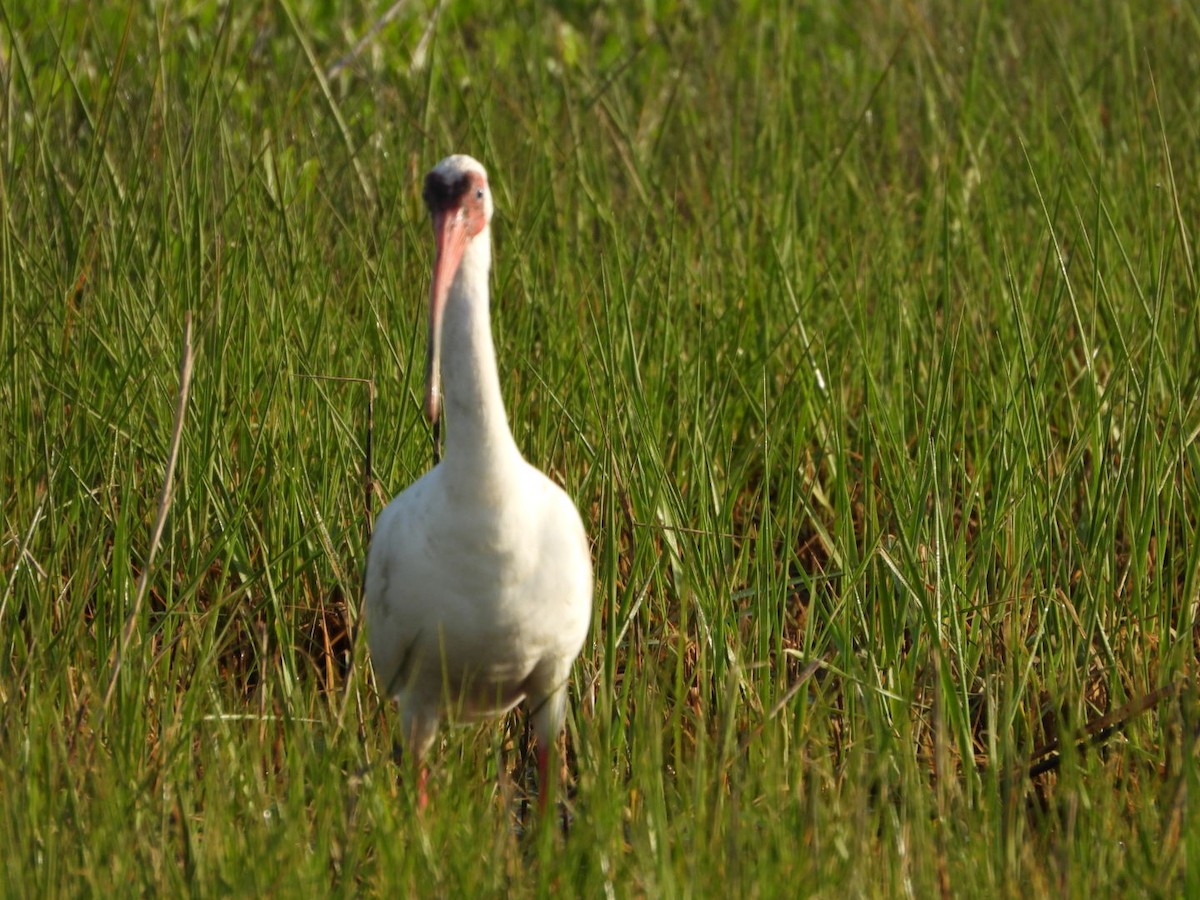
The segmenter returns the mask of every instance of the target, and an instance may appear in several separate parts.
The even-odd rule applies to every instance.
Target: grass
[[[863,4],[526,4],[501,16],[482,3],[412,4],[327,77],[385,9],[306,2],[116,6],[2,1],[0,5],[0,567],[0,837],[5,895],[192,893],[747,895],[1194,895],[1200,892],[1196,674],[1200,565],[1200,268],[1197,264],[1200,20],[1187,4]],[[497,200],[493,317],[509,416],[526,455],[566,483],[590,527],[597,578],[594,628],[575,671],[569,732],[571,830],[519,823],[521,720],[445,732],[434,761],[432,813],[421,819],[391,759],[395,718],[378,697],[358,624],[366,527],[361,466],[372,423],[376,509],[428,466],[429,441],[419,412],[430,244],[419,176],[450,151],[472,152],[490,167]],[[150,542],[172,442],[185,318],[192,314],[195,358],[166,528],[157,550]],[[115,650],[129,622],[131,639],[114,678]]]

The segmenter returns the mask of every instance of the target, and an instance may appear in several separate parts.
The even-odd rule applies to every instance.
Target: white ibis
[[[586,535],[577,509],[565,492],[523,458],[511,434],[502,400],[489,319],[492,197],[485,168],[470,156],[455,155],[442,160],[426,177],[423,195],[432,219],[436,249],[430,298],[425,413],[435,425],[439,415],[439,378],[443,381],[448,426],[443,459],[393,500],[378,517],[365,573],[368,642],[379,685],[398,701],[403,731],[401,744],[417,765],[418,805],[426,806],[424,757],[434,741],[440,720],[470,721],[502,714],[526,700],[538,746],[539,800],[544,809],[549,793],[551,751],[563,726],[569,670],[582,647],[591,616],[592,572]]]

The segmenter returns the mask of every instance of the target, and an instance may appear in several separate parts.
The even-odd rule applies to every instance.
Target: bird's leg
[[[417,793],[417,806],[418,812],[423,813],[428,805],[427,783],[428,773],[428,766],[421,760],[417,765],[416,787]]]
[[[542,696],[531,704],[530,715],[536,743],[538,774],[539,811],[543,815],[550,804],[553,789],[561,779],[561,767],[556,767],[552,774],[551,761],[556,760],[566,697],[566,686],[564,682],[547,696]]]
[[[539,818],[544,822],[547,809],[550,804],[551,794],[558,784],[561,771],[557,771],[551,776],[551,760],[556,757],[557,743],[539,742],[537,748],[537,757],[539,776]],[[562,805],[560,823],[563,837],[567,838],[570,828],[570,812],[566,804]]]
[[[405,771],[408,767],[407,763],[411,760],[412,770],[415,774],[416,802],[418,811],[423,812],[428,805],[427,783],[429,770],[422,756],[406,752],[403,743],[396,741],[393,746],[393,760],[399,772],[399,777],[401,781],[406,779]]]

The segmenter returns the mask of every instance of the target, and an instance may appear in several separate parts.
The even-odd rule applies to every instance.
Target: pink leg
[[[401,778],[407,780],[405,773],[406,769],[415,775],[415,782],[417,794],[417,806],[418,812],[423,812],[428,805],[427,782],[429,769],[423,758],[419,756],[412,760],[412,755],[404,749],[404,745],[398,742],[394,745],[393,758],[395,763],[401,773]],[[411,768],[405,765],[411,758]]]
[[[428,797],[426,785],[428,774],[428,768],[422,761],[418,765],[416,784],[417,790],[417,807],[419,812],[423,813],[428,805]]]

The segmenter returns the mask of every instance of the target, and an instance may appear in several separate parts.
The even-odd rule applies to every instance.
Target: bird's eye
[[[481,188],[477,188],[476,193],[476,200],[482,200],[484,196],[484,190]]]

